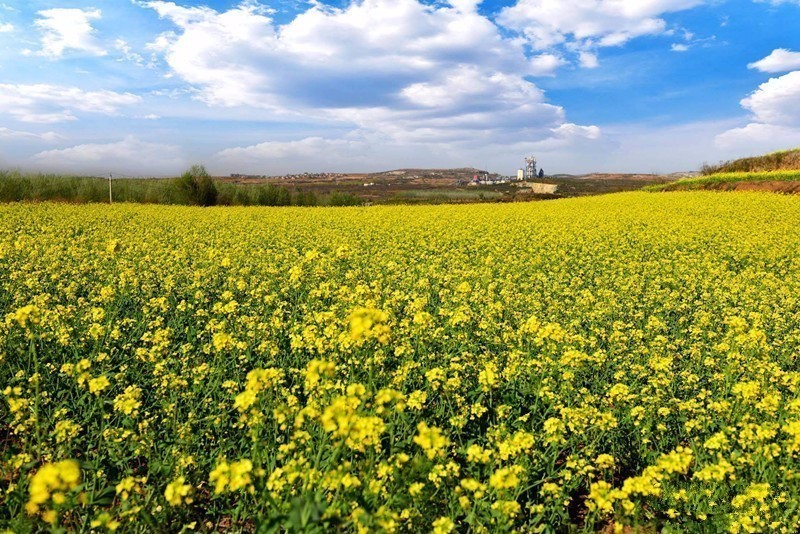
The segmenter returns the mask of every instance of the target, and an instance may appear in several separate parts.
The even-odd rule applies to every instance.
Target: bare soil
[[[755,181],[751,182],[740,182],[721,184],[720,189],[727,191],[758,191],[778,193],[789,194],[800,194],[800,181]]]

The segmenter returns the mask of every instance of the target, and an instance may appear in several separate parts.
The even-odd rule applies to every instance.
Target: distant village
[[[326,180],[324,181],[340,179],[347,177],[349,175],[342,173],[307,173],[295,174],[290,174],[278,176],[264,175],[236,174],[230,174],[230,179],[247,180],[265,180],[269,179],[280,180]]]
[[[535,157],[525,158],[525,167],[518,169],[516,176],[506,176],[486,171],[475,170],[471,177],[465,176],[465,169],[453,170],[456,175],[456,186],[463,186],[496,185],[518,182],[530,182],[537,179],[543,179],[545,175],[544,170],[537,167],[538,163]],[[304,173],[277,176],[272,175],[230,174],[230,178],[236,180],[272,180],[333,181],[342,180],[353,176],[352,174],[342,173]],[[410,180],[433,178],[446,178],[446,171],[428,170],[413,171],[409,170],[398,170],[367,175],[371,177],[393,177]],[[373,181],[363,184],[367,187],[375,184]]]

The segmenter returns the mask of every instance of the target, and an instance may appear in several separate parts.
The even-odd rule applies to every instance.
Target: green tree
[[[189,204],[204,206],[212,206],[216,205],[218,197],[218,191],[213,179],[203,165],[192,165],[178,180],[178,187],[184,195]]]

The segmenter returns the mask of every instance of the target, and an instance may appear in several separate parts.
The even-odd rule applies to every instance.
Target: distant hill
[[[424,169],[399,169],[367,174],[368,178],[375,179],[416,180],[423,179],[430,180],[445,179],[449,180],[456,179],[470,179],[474,176],[488,171],[474,168]],[[546,175],[544,180],[575,180],[640,181],[650,182],[664,180],[674,180],[698,175],[690,171],[665,175],[649,174],[599,173],[583,174],[579,175],[563,174]],[[500,176],[496,173],[490,173],[491,176]]]
[[[800,148],[775,152],[761,156],[745,158],[731,161],[724,162],[714,165],[704,164],[701,171],[702,175],[707,176],[719,174],[744,172],[745,173],[768,172],[786,170],[800,170]]]
[[[573,176],[573,178],[584,180],[607,180],[611,181],[615,180],[636,181],[650,182],[657,181],[668,181],[697,175],[697,173],[687,172],[681,172],[664,175],[654,174],[631,174],[609,173],[595,173],[578,176]]]
[[[467,180],[471,179],[476,175],[487,171],[474,168],[454,168],[452,169],[400,169],[374,173],[367,176],[372,179],[420,180],[418,179],[429,180],[445,179],[450,180]],[[493,172],[491,176],[497,176]]]
[[[713,165],[704,164],[699,176],[685,178],[666,184],[654,184],[643,189],[652,192],[705,190],[744,191],[764,191],[797,194],[800,190],[800,148],[775,152],[761,156],[738,159]]]
[[[644,190],[652,192],[709,190],[738,191],[765,191],[783,193],[796,193],[800,191],[800,170],[777,170],[779,171],[756,172],[743,172],[721,173],[684,179],[664,184],[645,187]]]

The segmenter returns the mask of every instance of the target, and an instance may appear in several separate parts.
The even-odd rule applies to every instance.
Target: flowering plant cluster
[[[608,531],[797,532],[800,528],[800,253],[800,205],[797,198],[752,194],[677,193],[668,197],[636,193],[538,204],[334,209],[193,208],[152,206],[7,205],[0,211],[0,531],[113,531],[524,532]]]

